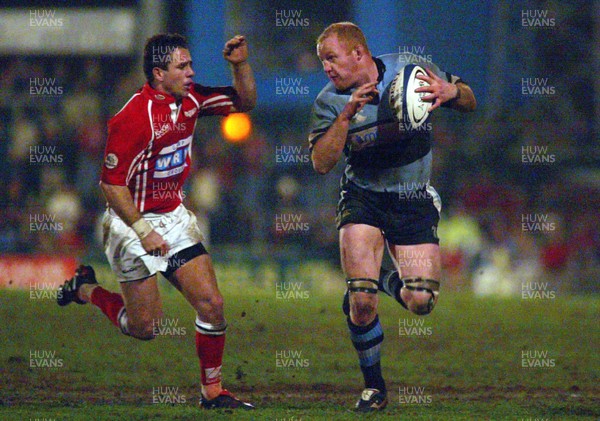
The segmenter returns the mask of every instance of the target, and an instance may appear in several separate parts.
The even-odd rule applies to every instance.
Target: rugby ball
[[[390,84],[390,90],[389,101],[391,108],[400,124],[400,131],[423,130],[429,128],[426,124],[429,118],[429,112],[427,111],[432,104],[429,102],[424,102],[421,98],[429,94],[426,92],[415,92],[416,88],[430,85],[426,82],[415,77],[420,74],[427,75],[425,69],[415,64],[408,64],[401,69]]]

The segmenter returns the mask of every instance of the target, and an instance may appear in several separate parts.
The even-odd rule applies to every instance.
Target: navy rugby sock
[[[377,315],[376,318],[368,326],[356,326],[348,316],[347,322],[350,332],[351,339],[354,346],[358,353],[360,367],[364,378],[365,388],[372,388],[377,389],[386,394],[386,389],[385,382],[382,376],[381,371],[380,359],[381,357],[380,348],[384,338],[383,331]]]

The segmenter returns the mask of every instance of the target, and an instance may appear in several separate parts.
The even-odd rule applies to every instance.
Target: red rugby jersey
[[[128,186],[135,204],[141,213],[151,212],[162,213],[174,210],[182,201],[182,186],[190,170],[191,156],[191,143],[198,116],[229,115],[236,93],[232,87],[206,87],[196,84],[178,106],[174,97],[153,89],[147,82],[108,123],[108,136],[101,176],[102,182],[114,185]]]

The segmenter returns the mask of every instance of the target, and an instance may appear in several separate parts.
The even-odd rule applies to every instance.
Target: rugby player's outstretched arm
[[[226,60],[230,62],[232,68],[233,78],[233,86],[238,95],[235,102],[233,111],[240,112],[250,111],[255,107],[257,98],[256,85],[252,70],[248,61],[248,49],[247,42],[244,36],[239,35],[226,42],[223,55]]]
[[[113,185],[102,182],[100,182],[101,189],[107,201],[110,208],[114,210],[117,215],[130,227],[136,222],[144,217],[138,210],[134,203],[130,192],[128,186]],[[162,255],[166,254],[168,250],[168,246],[164,239],[156,231],[152,230],[141,239],[142,247],[149,253],[158,253]]]
[[[313,168],[320,174],[325,174],[332,170],[340,158],[343,152],[346,141],[351,119],[375,96],[379,94],[376,88],[377,82],[370,82],[359,87],[353,92],[348,102],[340,114],[329,128],[313,146],[311,156],[313,163]]]

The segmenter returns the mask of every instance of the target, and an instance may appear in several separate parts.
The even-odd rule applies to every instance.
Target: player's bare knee
[[[214,311],[222,313],[223,311],[224,302],[223,298],[221,294],[217,294],[211,298],[211,306],[214,310]]]
[[[430,298],[432,297],[424,297],[415,299],[413,304],[411,307],[410,311],[417,315],[426,315],[430,314],[433,310],[435,306],[435,301]]]
[[[361,301],[355,302],[351,305],[351,311],[353,323],[360,326],[368,325],[374,318],[376,313],[376,306],[374,300],[365,300]]]
[[[431,313],[436,305],[439,294],[439,282],[434,280],[419,278],[408,278],[403,280],[404,284],[400,291],[400,297],[406,308],[413,313],[419,315],[427,315]]]
[[[209,308],[211,313],[216,314],[222,314],[223,312],[224,301],[222,296],[219,294],[215,294],[208,299],[204,301],[205,305]]]
[[[154,326],[150,324],[151,325],[139,325],[141,326],[131,325],[129,328],[129,335],[137,339],[144,340],[150,340],[155,338],[155,331]]]
[[[156,326],[160,326],[160,321],[162,317],[162,313],[155,315],[158,317],[146,317],[133,321],[129,320],[128,325],[128,334],[133,337],[137,339],[144,340],[150,340],[155,338],[156,334]]]
[[[223,298],[219,293],[214,295],[200,300],[194,305],[195,310],[201,315],[203,320],[210,323],[221,323],[224,319],[224,311]]]
[[[353,323],[360,326],[369,324],[374,318],[376,314],[378,283],[376,279],[362,278],[347,279],[348,290],[350,293],[350,302],[351,316]]]

